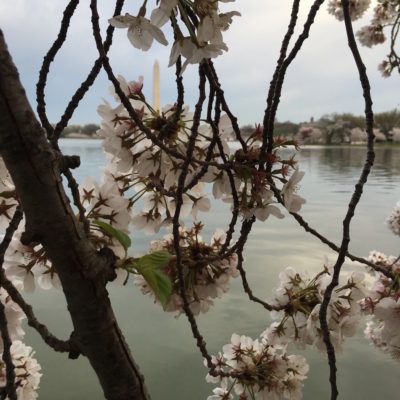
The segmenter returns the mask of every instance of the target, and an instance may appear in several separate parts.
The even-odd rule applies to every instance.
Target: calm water
[[[149,390],[154,400],[205,400],[214,387],[203,380],[206,372],[185,317],[175,319],[173,315],[164,313],[130,283],[122,289],[110,287],[110,294],[118,320],[135,357],[144,373]],[[341,221],[364,159],[363,148],[325,147],[304,148],[299,156],[300,169],[306,171],[299,193],[308,199],[301,213],[310,224],[338,244],[341,233]],[[250,283],[258,297],[267,298],[271,290],[277,284],[279,271],[288,266],[319,272],[325,256],[334,264],[335,255],[325,246],[303,231],[288,215],[284,220],[269,219],[264,223],[258,223],[253,230],[246,251],[246,266]],[[373,248],[388,254],[398,255],[399,242],[384,225],[384,220],[400,197],[400,148],[390,149],[378,148],[375,166],[352,224],[351,252],[364,257]],[[399,398],[398,384],[400,377],[400,365],[371,347],[363,337],[362,328],[357,336],[346,341],[344,354],[338,356],[340,398],[353,400],[378,399],[394,400]],[[261,306],[251,304],[241,290],[240,280],[232,281],[231,291],[216,301],[211,311],[198,319],[199,327],[205,338],[210,352],[216,354],[234,332],[256,337],[269,325],[269,316]],[[75,361],[68,360],[66,355],[56,354],[43,346],[37,334],[27,327],[26,342],[34,347],[44,374],[39,393],[40,399],[103,399],[95,376],[86,360],[82,357]],[[38,316],[54,332],[61,337],[67,338],[72,330],[62,293],[55,291],[36,293],[30,297]],[[100,177],[99,166],[105,164],[99,141],[64,140],[61,145],[67,154],[79,154],[83,164],[78,173],[79,179],[88,174]],[[304,399],[329,399],[327,362],[323,355],[310,350],[303,353],[311,366],[309,376],[305,382]],[[198,216],[207,225],[203,237],[207,240],[217,227],[225,227],[229,220],[225,204],[216,203],[213,212]],[[145,251],[150,238],[138,233],[133,233],[134,251]],[[345,270],[358,266],[346,264]]]

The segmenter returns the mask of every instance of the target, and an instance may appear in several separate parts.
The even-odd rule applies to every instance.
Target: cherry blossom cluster
[[[313,126],[302,126],[299,130],[295,136],[295,138],[301,145],[312,144],[318,144],[323,143],[323,135],[321,129],[317,128]]]
[[[34,356],[34,352],[30,346],[27,346],[19,340],[14,340],[10,348],[11,357],[14,367],[15,379],[17,398],[20,400],[33,400],[38,398],[37,390],[39,387],[40,379],[42,375],[40,372],[41,368]],[[6,371],[5,364],[0,357],[0,388],[4,388],[6,385]]]
[[[186,59],[182,67],[182,74],[188,64],[198,64],[204,59],[215,58],[229,49],[224,42],[222,32],[228,30],[234,16],[240,16],[240,12],[234,11],[223,13],[219,11],[219,3],[231,2],[235,0],[194,0],[193,2],[185,0],[161,0],[158,7],[154,4],[152,11],[148,13],[146,0],[134,16],[128,13],[109,19],[109,23],[116,28],[128,28],[128,38],[133,46],[144,51],[150,48],[154,40],[163,45],[169,45],[161,29],[167,22],[171,20],[176,40],[172,45],[169,66],[174,65],[180,54]],[[150,14],[150,18],[145,17]]]
[[[383,26],[378,24],[373,24],[366,26],[362,27],[357,33],[357,37],[361,44],[367,47],[371,47],[377,44],[383,43],[386,39],[385,35],[383,31]]]
[[[183,273],[185,284],[186,296],[191,310],[194,315],[207,312],[213,304],[213,300],[229,290],[230,284],[230,278],[235,278],[240,274],[236,267],[238,258],[235,253],[221,258],[220,253],[227,236],[224,231],[218,229],[211,239],[210,244],[204,243],[200,234],[202,226],[199,222],[190,230],[180,228],[180,244],[182,255]],[[183,311],[183,301],[180,292],[180,287],[178,273],[175,262],[176,258],[172,257],[170,263],[165,267],[163,272],[169,277],[173,285],[172,293],[167,304],[166,311],[171,312],[178,312],[179,316]],[[166,234],[162,240],[156,240],[151,242],[151,252],[165,250],[174,255],[175,251],[172,234]],[[135,275],[135,285],[139,286],[142,293],[151,295],[157,303],[160,303],[144,278],[140,275]]]
[[[12,342],[10,349],[11,356],[15,369],[15,379],[18,399],[32,400],[37,398],[37,390],[39,386],[41,374],[39,372],[41,367],[33,357],[34,353],[31,347],[25,345],[21,341],[25,334],[22,325],[22,321],[25,317],[24,313],[16,303],[14,303],[6,291],[0,287],[0,300],[3,305],[6,318],[9,336]],[[0,388],[6,386],[6,369],[5,364],[0,355]],[[13,281],[14,285],[20,290],[22,290],[22,284],[17,281]],[[3,342],[0,337],[0,353],[3,353]]]
[[[386,221],[387,224],[390,230],[396,235],[400,235],[400,202],[398,202],[392,212],[388,217]]]
[[[128,199],[123,196],[124,189],[123,188],[124,182],[120,181],[122,188],[109,170],[104,170],[100,184],[93,177],[86,177],[80,188],[80,196],[82,205],[86,208],[86,218],[90,221],[103,221],[122,232],[129,234],[128,227],[132,217],[131,212],[132,204]],[[124,256],[125,252],[120,243],[112,236],[108,235],[96,225],[93,222],[90,226],[90,233],[89,237],[95,247],[99,249],[106,246],[113,250],[116,255],[121,258]]]
[[[274,321],[263,334],[270,343],[283,345],[293,342],[300,348],[305,348],[307,344],[323,352],[326,351],[319,320],[320,309],[326,287],[331,279],[331,270],[325,266],[323,270],[312,279],[304,272],[300,273],[289,267],[279,274],[280,284],[275,291],[275,296],[271,303],[281,309],[281,311],[271,311],[271,316]],[[347,280],[335,290],[328,308],[327,319],[330,337],[336,351],[340,351],[345,337],[349,337],[355,334],[359,324],[361,307],[358,302],[368,294],[368,290],[364,282],[364,274],[354,271]]]
[[[22,234],[25,228],[24,219],[13,237],[9,246],[6,252],[3,266],[5,270],[6,275],[9,279],[16,280],[23,283],[23,289],[26,293],[30,293],[34,292],[37,283],[41,289],[47,290],[53,287],[61,290],[61,284],[58,275],[51,263],[48,259],[41,244],[33,242],[28,245],[23,245],[20,240]]]
[[[131,189],[136,193],[127,196],[128,203],[123,206],[126,210],[140,199],[143,205],[141,211],[131,212],[131,221],[135,229],[144,229],[146,233],[153,233],[158,232],[161,226],[170,224],[175,208],[175,199],[174,192],[182,163],[182,159],[175,159],[166,151],[156,146],[135,123],[121,104],[114,109],[107,102],[97,110],[103,119],[98,133],[100,137],[104,138],[103,147],[110,162],[107,167],[108,173],[106,180],[110,179],[115,181],[121,196]],[[141,93],[141,85],[137,82],[127,83],[124,78],[118,77],[122,88],[131,99],[131,104],[137,111],[143,123],[170,149],[184,154],[191,125],[192,114],[185,108],[178,117],[175,121],[174,106],[166,106],[161,114],[156,113],[146,102]],[[192,213],[195,218],[198,211],[209,211],[211,202],[203,192],[204,184],[200,182],[185,192],[182,216]],[[200,158],[204,156],[210,140],[200,140],[194,153]],[[187,179],[188,183],[195,175],[197,166],[193,164],[189,168]],[[108,218],[109,223],[114,224],[113,220]],[[129,217],[124,219],[129,222]]]
[[[98,133],[103,139],[103,147],[109,161],[103,184],[113,185],[109,180],[114,180],[121,195],[127,194],[128,202],[114,199],[125,216],[129,213],[132,218],[132,224],[135,229],[144,229],[146,233],[157,233],[162,226],[168,226],[171,222],[176,203],[175,192],[178,179],[187,149],[194,115],[186,108],[178,112],[175,105],[167,105],[160,113],[152,109],[142,93],[143,80],[128,82],[120,75],[119,80],[122,89],[144,125],[150,131],[146,133],[130,117],[122,104],[113,107],[107,102],[98,107],[98,112],[102,118],[101,127]],[[242,149],[232,151],[228,144],[228,140],[233,131],[231,121],[224,113],[219,120],[218,131],[218,139],[223,150],[223,155],[215,144],[215,135],[210,124],[205,123],[198,126],[192,161],[187,168],[181,218],[191,214],[196,221],[198,211],[205,212],[210,210],[210,200],[204,190],[206,184],[211,184],[213,197],[233,205],[235,190],[242,216],[247,219],[253,216],[262,221],[266,220],[271,214],[278,218],[284,218],[273,197],[275,191],[280,192],[286,208],[290,211],[299,211],[305,200],[297,194],[299,182],[305,173],[295,169],[295,159],[281,159],[278,149],[294,142],[277,139],[273,150],[264,160],[260,153],[262,130],[258,124],[248,140],[246,152]],[[84,183],[81,194],[85,203],[94,206],[98,200],[92,193],[96,192],[93,181]],[[272,172],[268,173],[257,168],[261,159],[273,166]],[[96,217],[104,217],[111,224],[116,223],[109,213],[99,212]],[[149,132],[161,142],[163,146],[158,146],[148,136]],[[130,207],[140,199],[142,210],[135,210]],[[286,178],[292,168],[293,172],[289,179]],[[231,181],[228,170],[233,174]]]
[[[376,251],[372,251],[369,256],[369,261],[381,266],[392,273],[395,278],[394,280],[389,278],[380,272],[371,272],[375,278],[372,288],[368,297],[361,302],[363,312],[370,317],[364,332],[367,339],[377,348],[384,352],[389,354],[396,360],[400,361],[400,304],[399,300],[400,296],[400,281],[399,277],[400,271],[400,263],[398,258],[381,253]]]
[[[326,351],[319,319],[320,308],[326,288],[331,279],[331,270],[325,265],[324,269],[312,279],[305,272],[300,273],[289,267],[279,274],[280,284],[274,294],[274,298],[270,303],[277,311],[272,311],[271,316],[275,320],[261,335],[260,341],[243,336],[233,335],[230,344],[223,347],[223,352],[212,359],[216,372],[234,372],[233,376],[228,379],[217,374],[207,375],[206,380],[213,383],[222,382],[222,386],[214,389],[214,394],[207,399],[232,399],[235,392],[242,399],[302,399],[302,382],[305,378],[309,368],[304,357],[296,355],[286,356],[286,347],[291,343],[302,349],[309,345],[325,353]],[[330,337],[336,351],[340,351],[345,338],[355,335],[361,318],[361,302],[369,293],[364,281],[364,274],[353,272],[343,284],[336,289],[328,308],[327,319]]]
[[[234,399],[235,394],[240,400],[251,399],[258,399],[262,400],[273,399],[287,399],[294,400],[302,398],[302,392],[303,382],[306,378],[309,368],[305,358],[299,355],[287,355],[285,346],[271,345],[265,337],[253,341],[250,337],[233,334],[231,338],[231,343],[224,346],[222,352],[217,357],[213,356],[212,360],[217,376],[207,375],[206,380],[211,383],[220,383],[220,387],[215,388],[212,395],[206,400]],[[222,372],[233,374],[228,378],[222,378],[217,374]]]
[[[354,128],[352,128],[350,132],[350,142],[353,143],[363,143],[367,142],[367,138],[368,138],[366,131],[358,127]]]
[[[398,16],[400,12],[400,4],[399,0],[378,0],[374,9],[374,13],[369,25],[362,27],[356,34],[361,44],[368,47],[383,43],[387,40],[385,30],[390,33],[391,39],[391,44],[390,51],[386,59],[379,64],[378,68],[384,77],[389,77],[394,69],[400,70],[400,60],[394,48],[398,31],[399,31],[400,23]],[[362,17],[371,4],[371,0],[350,0],[349,4],[351,20],[355,20]],[[338,20],[343,20],[343,13],[340,0],[331,0],[328,4],[328,12],[335,16]]]
[[[380,0],[374,9],[374,15],[369,25],[362,28],[357,34],[359,39],[362,44],[368,47],[378,44],[383,43],[386,39],[384,32],[384,28],[393,25],[399,12],[399,8],[400,4],[397,0]]]
[[[370,6],[371,0],[349,0],[349,11],[351,19],[354,20],[361,18],[365,12]],[[342,7],[342,0],[330,0],[328,3],[328,12],[333,15],[339,20],[342,21],[344,18]]]

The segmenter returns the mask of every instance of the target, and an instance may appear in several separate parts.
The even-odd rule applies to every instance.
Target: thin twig
[[[93,83],[101,69],[102,64],[100,58],[96,60],[92,69],[86,79],[77,90],[73,96],[60,120],[53,129],[47,118],[46,111],[46,107],[44,91],[51,62],[53,62],[56,55],[65,41],[72,16],[80,0],[72,0],[66,7],[61,25],[60,31],[56,40],[53,44],[44,58],[42,66],[39,75],[39,80],[37,84],[37,106],[38,114],[50,140],[54,149],[62,153],[58,145],[58,140],[62,131],[67,125],[69,120],[78,106],[80,101]],[[78,186],[71,172],[66,168],[63,173],[67,179],[75,205],[78,209],[80,221],[83,223],[85,233],[89,234],[89,223],[85,216],[85,210],[81,203],[79,193]],[[111,46],[114,27],[109,24],[104,45],[106,54]],[[117,0],[114,12],[114,16],[120,14],[124,0]]]
[[[342,241],[337,260],[333,268],[332,280],[326,289],[320,310],[319,316],[324,342],[326,346],[330,371],[329,379],[331,387],[331,400],[336,400],[338,396],[337,380],[336,373],[337,372],[335,351],[331,341],[327,319],[327,311],[334,288],[338,285],[341,268],[344,262],[350,240],[350,223],[363,191],[363,187],[366,182],[374,160],[375,155],[373,142],[374,138],[373,129],[373,122],[372,101],[370,93],[370,87],[365,67],[359,54],[353,31],[349,10],[349,0],[342,0],[342,6],[348,43],[357,67],[365,101],[366,130],[368,135],[367,154],[365,163],[362,170],[361,175],[349,203],[347,212],[343,222],[343,232]]]
[[[282,42],[279,56],[274,74],[270,83],[267,99],[267,107],[264,114],[263,129],[263,142],[260,153],[260,165],[262,168],[263,162],[262,163],[265,149],[267,148],[267,153],[271,153],[273,145],[273,124],[270,123],[272,107],[274,102],[277,83],[280,79],[281,75],[285,71],[281,71],[282,65],[286,56],[289,43],[294,31],[296,25],[300,0],[294,0],[293,2],[291,16],[287,31]]]
[[[260,153],[260,159],[262,161],[267,145],[271,147],[273,144],[273,131],[276,114],[279,105],[281,93],[286,72],[288,67],[295,58],[300,50],[305,40],[308,38],[311,27],[314,22],[317,13],[324,0],[316,0],[311,7],[302,31],[289,54],[281,65],[276,81],[274,82],[273,101],[268,109],[267,107],[264,118],[263,141]],[[290,26],[287,35],[287,40],[290,40],[290,34],[291,24]],[[294,24],[295,8],[292,13],[292,23]]]
[[[331,241],[312,227],[309,224],[301,215],[295,212],[289,212],[295,219],[304,230],[317,238],[333,250],[338,253],[340,249],[336,244]],[[380,265],[375,264],[369,261],[364,258],[354,255],[347,251],[345,256],[351,260],[351,261],[355,261],[368,266],[380,273],[381,273],[390,279],[394,280],[393,273],[389,269],[384,267]],[[278,189],[271,185],[271,188],[278,202],[284,206],[284,202],[280,193]]]
[[[300,214],[293,212],[289,212],[303,228],[307,232],[318,238],[321,242],[327,245],[336,252],[340,252],[340,248],[321,234],[318,231],[311,227],[309,225]],[[376,271],[381,273],[387,277],[393,280],[394,277],[391,271],[386,268],[379,265],[373,263],[369,261],[364,258],[354,255],[347,251],[346,253],[346,257],[353,261],[356,261],[362,264],[366,265],[370,267]]]
[[[238,217],[240,211],[238,194],[235,185],[234,177],[230,168],[226,171],[230,185],[233,203],[232,217],[226,234],[226,239],[224,243],[221,248],[220,253],[224,253],[230,244],[234,231]],[[217,125],[212,121],[210,121],[210,126],[212,127],[213,133],[216,139],[221,159],[223,160],[224,164],[229,165],[228,161],[225,156],[222,142],[219,136],[219,131]]]
[[[44,58],[41,69],[39,73],[39,79],[36,86],[37,88],[36,95],[37,93],[37,111],[43,127],[46,129],[48,139],[52,137],[54,132],[53,128],[49,122],[46,113],[46,106],[44,93],[50,66],[59,50],[62,46],[66,38],[70,23],[72,17],[79,2],[79,0],[71,0],[68,4],[64,11],[59,33],[55,41]]]
[[[90,223],[86,216],[86,211],[82,204],[80,197],[79,190],[79,186],[76,181],[72,174],[72,172],[68,169],[62,172],[67,179],[69,189],[70,188],[73,199],[75,205],[78,209],[79,216],[79,220],[83,225],[84,231],[87,236],[90,232]]]
[[[193,122],[186,152],[185,160],[182,166],[182,171],[179,176],[176,192],[176,206],[173,218],[173,239],[176,256],[176,265],[178,273],[179,287],[180,292],[183,302],[183,308],[190,324],[193,335],[196,340],[197,345],[201,353],[206,360],[209,368],[212,368],[211,357],[207,350],[205,341],[200,333],[194,316],[190,308],[189,302],[186,295],[185,283],[183,271],[182,256],[180,247],[179,220],[181,209],[183,202],[183,189],[185,185],[185,181],[188,171],[188,169],[195,145],[195,140],[198,134],[198,127],[199,127],[203,103],[206,97],[205,94],[205,81],[206,81],[202,67],[199,65],[199,76],[200,80],[199,85],[199,98],[195,108]]]
[[[224,92],[219,82],[217,73],[211,60],[206,60],[205,64],[206,66],[207,76],[210,82],[212,82],[214,89],[219,97],[221,104],[222,110],[225,111],[231,122],[233,130],[235,134],[236,140],[240,142],[242,148],[245,152],[247,150],[247,146],[241,135],[241,132],[238,124],[237,119],[233,114],[230,109],[225,98]]]
[[[261,304],[266,310],[270,311],[275,310],[279,311],[284,307],[280,306],[274,306],[262,300],[254,295],[248,283],[246,276],[246,272],[243,266],[243,260],[244,262],[243,253],[244,247],[246,243],[248,236],[255,221],[254,216],[251,219],[243,222],[241,230],[240,237],[237,242],[237,246],[238,262],[237,268],[241,275],[243,288],[246,293],[251,301]]]
[[[28,325],[35,329],[39,334],[47,345],[57,352],[77,352],[78,350],[77,345],[71,340],[61,340],[56,337],[50,332],[46,326],[38,321],[33,311],[32,306],[25,302],[23,298],[20,293],[12,283],[12,282],[7,279],[3,271],[0,271],[0,283],[8,293],[15,304],[16,303],[20,307],[25,314],[28,321]]]
[[[82,82],[80,86],[74,94],[71,99],[60,120],[56,125],[54,132],[54,140],[58,140],[62,131],[67,125],[74,112],[78,106],[80,102],[94,82],[98,75],[101,70],[102,64],[101,56],[95,62],[89,74],[86,79]],[[111,47],[113,35],[115,28],[111,25],[109,25],[106,32],[106,38],[103,45],[106,55]],[[113,15],[114,16],[120,15],[125,0],[117,0]]]

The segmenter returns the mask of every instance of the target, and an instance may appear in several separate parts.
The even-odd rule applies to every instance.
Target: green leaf
[[[94,220],[93,223],[98,226],[105,232],[119,241],[119,242],[123,247],[125,251],[125,254],[127,254],[127,250],[131,245],[131,240],[129,236],[125,233],[113,227],[109,224],[99,220]]]
[[[136,259],[136,263],[138,267],[146,266],[149,265],[154,269],[160,269],[166,267],[170,261],[171,257],[171,255],[165,250],[161,250],[146,255]]]
[[[166,250],[161,250],[146,255],[135,260],[133,264],[139,274],[141,274],[155,294],[155,295],[162,305],[165,311],[167,304],[172,292],[172,283],[170,277],[164,273],[161,269],[167,266],[172,256]]]
[[[145,265],[137,268],[138,273],[141,274],[155,294],[157,298],[161,303],[164,310],[165,310],[169,299],[172,292],[172,283],[169,277],[161,271],[157,269],[153,269],[150,265]]]

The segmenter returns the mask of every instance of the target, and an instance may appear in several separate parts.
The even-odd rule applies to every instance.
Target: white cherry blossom
[[[140,16],[135,17],[127,13],[123,16],[115,16],[108,21],[111,25],[117,28],[128,28],[128,38],[134,47],[145,51],[149,49],[153,43],[153,39],[164,45],[169,45],[162,31],[157,26],[152,24],[149,20],[144,17]]]
[[[213,395],[207,397],[207,400],[231,400],[234,398],[233,396],[228,390],[226,381],[222,381],[221,383],[221,387],[216,387],[218,388],[213,389]]]
[[[150,20],[152,24],[158,27],[160,27],[167,23],[170,17],[173,8],[177,6],[177,0],[160,0],[160,6],[152,11]]]
[[[297,185],[304,176],[304,172],[300,171],[296,168],[294,172],[288,181],[283,187],[281,193],[283,197],[285,206],[289,212],[298,212],[303,204],[307,201],[303,198],[295,193],[298,189]]]
[[[397,202],[397,203],[391,214],[387,218],[386,222],[389,228],[395,235],[399,235],[400,237],[400,202]]]
[[[25,334],[24,330],[22,328],[22,321],[25,317],[24,313],[18,305],[12,301],[11,297],[9,296],[7,292],[4,288],[0,288],[0,300],[4,307],[5,314],[7,321],[7,327],[9,334],[11,340],[15,340],[22,339]],[[22,289],[22,285],[18,281],[14,280],[13,283],[20,291]],[[0,352],[4,351],[3,350],[3,342],[0,336]]]
[[[16,207],[18,203],[16,197],[15,187],[10,176],[3,160],[0,155],[0,192],[2,195],[0,198],[0,228],[5,229],[8,225],[15,211]]]

